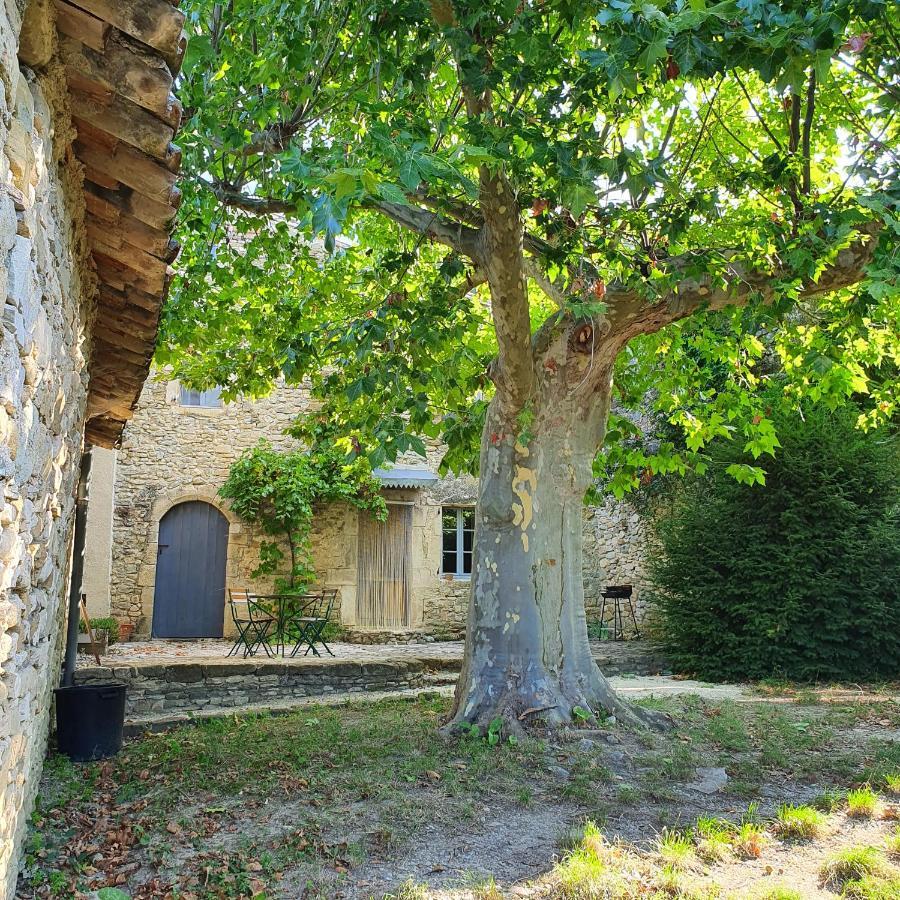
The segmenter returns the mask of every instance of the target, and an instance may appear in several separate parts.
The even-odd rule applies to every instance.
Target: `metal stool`
[[[615,641],[624,640],[624,620],[626,612],[630,614],[634,627],[634,636],[640,639],[641,633],[636,618],[635,610],[632,598],[634,588],[630,585],[611,585],[601,592],[602,601],[600,613],[600,620],[601,626],[605,621],[605,609],[608,600],[612,603],[612,628],[611,639]]]

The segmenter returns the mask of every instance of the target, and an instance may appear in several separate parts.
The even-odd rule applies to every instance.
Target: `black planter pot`
[[[91,761],[115,755],[122,748],[126,690],[125,684],[108,683],[70,686],[56,689],[57,744],[60,751],[75,761]]]

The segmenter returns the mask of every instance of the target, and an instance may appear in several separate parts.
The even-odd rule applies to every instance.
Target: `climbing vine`
[[[349,461],[346,453],[336,442],[316,443],[309,450],[279,451],[264,440],[246,452],[231,466],[228,478],[219,491],[220,496],[231,501],[232,508],[242,519],[259,526],[271,539],[261,543],[258,566],[250,575],[257,577],[284,571],[283,562],[287,556],[289,560],[287,575],[275,578],[276,591],[301,592],[316,579],[311,557],[310,536],[315,508],[324,503],[345,502],[370,512],[381,521],[386,518],[387,508],[367,460],[363,456]]]

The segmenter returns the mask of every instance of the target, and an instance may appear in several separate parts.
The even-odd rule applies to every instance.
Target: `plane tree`
[[[648,718],[614,694],[590,655],[584,612],[581,535],[583,499],[608,463],[617,492],[661,473],[703,468],[705,444],[724,435],[744,444],[760,464],[735,466],[735,478],[763,482],[766,456],[779,446],[770,411],[757,392],[774,370],[760,359],[776,355],[787,403],[838,402],[851,396],[864,405],[861,427],[894,416],[898,351],[897,250],[898,27],[896,6],[877,0],[653,0],[518,0],[365,2],[280,0],[184,1],[191,35],[183,76],[185,180],[179,280],[165,314],[159,359],[191,384],[221,384],[229,394],[266,392],[277,379],[308,384],[319,405],[304,427],[341,428],[349,454],[365,453],[377,464],[438,438],[447,446],[444,467],[480,474],[466,651],[451,721],[563,724],[577,707],[611,712],[630,722]],[[619,408],[640,397],[683,431],[683,439],[645,447],[628,440],[635,426],[612,405],[615,389]]]

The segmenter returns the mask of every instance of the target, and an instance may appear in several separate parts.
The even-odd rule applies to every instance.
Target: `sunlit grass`
[[[869,846],[856,846],[847,848],[830,855],[820,869],[820,873],[824,882],[835,887],[842,887],[848,882],[857,881],[866,876],[881,876],[888,872],[887,864],[883,855],[877,848]]]
[[[734,826],[729,822],[713,817],[699,817],[696,824],[695,838],[698,854],[704,859],[711,862],[722,860],[730,854],[732,841],[735,834]]]
[[[695,857],[693,842],[689,834],[680,831],[670,830],[665,830],[657,841],[657,850],[661,859],[669,865],[677,869],[685,868],[693,862]]]
[[[854,818],[872,818],[877,814],[879,807],[879,797],[868,784],[863,787],[849,791],[847,795],[847,814]]]
[[[867,875],[856,881],[848,882],[843,888],[842,896],[851,900],[896,900],[900,895],[900,875],[894,874],[884,875]]]
[[[896,826],[893,832],[888,837],[886,844],[888,854],[893,858],[900,860],[900,826]]]
[[[394,893],[384,895],[383,900],[427,900],[428,896],[428,890],[426,885],[416,884],[411,879],[406,882]]]
[[[809,840],[819,837],[824,833],[827,822],[827,818],[824,814],[810,806],[803,805],[783,804],[778,809],[775,827],[776,832],[780,837],[805,840]]]
[[[753,900],[803,900],[802,894],[793,889],[780,886],[770,888]]]
[[[603,897],[619,897],[625,893],[626,887],[621,875],[609,863],[608,845],[599,829],[593,822],[586,822],[581,842],[563,858],[554,869],[553,878],[555,886],[554,897],[560,900],[592,900]]]
[[[735,850],[742,856],[746,858],[759,858],[771,839],[766,829],[757,822],[747,821],[739,826],[732,842]]]

